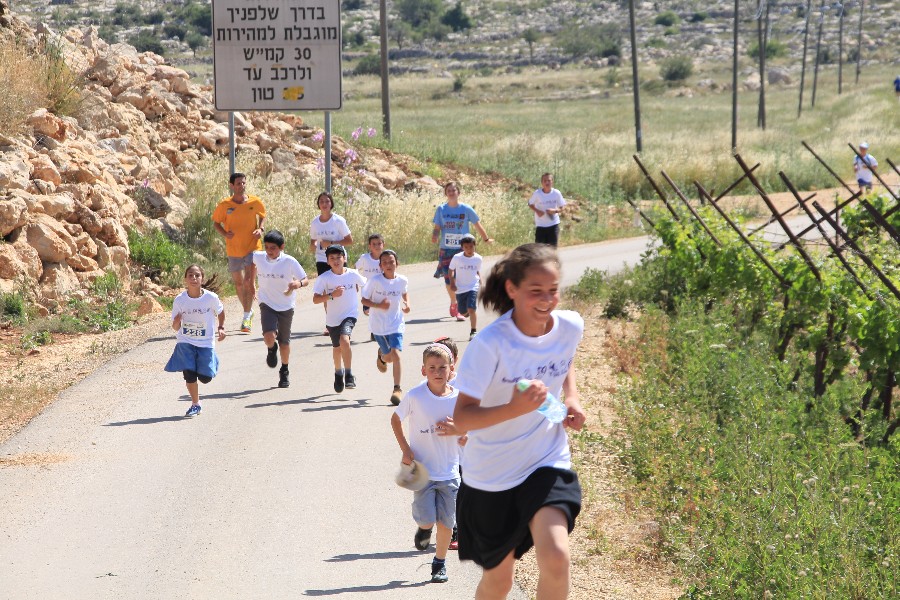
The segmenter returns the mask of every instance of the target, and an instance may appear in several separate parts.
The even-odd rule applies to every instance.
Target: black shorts
[[[260,321],[263,333],[272,332],[276,332],[276,339],[280,345],[289,345],[291,332],[292,321],[294,313],[294,309],[289,309],[285,311],[278,311],[274,310],[264,303],[260,303]]]
[[[559,230],[559,224],[546,227],[536,227],[535,232],[535,243],[544,243],[555,247],[558,246]]]
[[[485,569],[496,568],[512,550],[516,559],[520,558],[535,544],[528,525],[540,507],[549,506],[557,508],[565,514],[570,534],[574,528],[575,520],[581,509],[581,490],[577,475],[572,470],[541,467],[533,472],[524,482],[511,489],[497,492],[489,492],[468,487],[463,479],[457,498],[457,517],[460,560],[471,560]]]
[[[357,321],[357,319],[353,317],[347,317],[337,326],[325,326],[330,336],[332,342],[332,346],[336,348],[340,346],[340,337],[343,335],[350,337]]]

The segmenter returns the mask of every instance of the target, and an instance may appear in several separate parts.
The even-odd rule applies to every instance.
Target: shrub
[[[472,20],[463,8],[461,1],[457,1],[456,5],[445,13],[440,19],[441,23],[451,28],[453,32],[457,32],[472,28]]]
[[[128,43],[135,47],[138,52],[152,52],[161,56],[165,55],[165,50],[158,37],[154,32],[147,30],[143,30],[138,33],[128,38]]]
[[[676,56],[664,60],[661,66],[660,73],[662,77],[665,81],[681,81],[688,78],[693,73],[693,66],[692,59],[688,56]]]
[[[783,43],[776,40],[769,40],[766,44],[766,59],[787,56],[787,46]],[[747,55],[755,59],[759,59],[759,43],[755,42],[748,46]]]
[[[183,24],[176,22],[168,22],[163,27],[163,33],[168,38],[175,38],[181,41],[184,41],[187,35],[187,29]]]
[[[621,56],[621,33],[615,25],[611,24],[604,25],[574,26],[561,31],[557,38],[560,49],[565,53],[570,55],[575,59],[582,57],[597,58],[616,56]]]
[[[701,22],[705,21],[708,17],[708,13],[700,11],[702,12],[695,12],[690,16],[688,20],[693,23]]]
[[[23,295],[17,291],[10,293],[4,293],[0,294],[0,317],[17,322],[22,322],[28,317],[28,310],[27,303]]]
[[[46,96],[45,79],[42,75],[43,68],[41,60],[30,53],[26,47],[15,42],[0,44],[0,130],[8,135],[22,132],[26,118],[36,107],[45,105],[44,100]]]
[[[674,25],[679,22],[679,18],[677,14],[672,11],[666,11],[656,16],[654,20],[654,24],[667,27],[670,27]]]
[[[181,280],[179,269],[185,267],[192,261],[187,249],[170,240],[163,232],[157,230],[145,236],[133,230],[129,234],[129,244],[132,260],[145,268],[145,274],[152,277],[158,277],[162,274],[169,274],[174,273],[178,275],[177,282]]]
[[[454,78],[453,85],[453,92],[458,93],[462,91],[468,78],[464,73],[457,73]]]
[[[61,116],[74,116],[81,106],[84,98],[82,91],[85,83],[84,77],[71,69],[65,60],[61,43],[44,38],[41,42],[41,50],[46,88],[46,107],[55,114]]]
[[[381,60],[379,54],[370,54],[360,59],[353,71],[354,75],[381,75]]]

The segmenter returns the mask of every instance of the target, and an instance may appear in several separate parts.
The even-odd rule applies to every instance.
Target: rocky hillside
[[[111,270],[128,286],[157,294],[160,289],[149,282],[131,282],[128,231],[179,228],[188,212],[184,197],[186,185],[198,161],[208,155],[226,155],[228,144],[227,114],[214,110],[211,87],[192,83],[185,72],[166,64],[162,57],[149,53],[140,54],[126,44],[109,44],[98,38],[95,28],[71,29],[59,34],[45,27],[31,28],[11,14],[6,0],[0,0],[0,43],[9,43],[14,36],[34,49],[40,36],[49,36],[64,47],[65,60],[84,77],[83,103],[75,116],[59,116],[37,106],[27,121],[27,132],[21,136],[0,135],[0,292],[27,289],[44,310],[52,310],[69,297],[82,295],[96,278]],[[238,151],[260,153],[260,175],[278,174],[290,178],[322,177],[315,164],[323,155],[321,132],[304,124],[300,116],[271,113],[235,114]],[[390,194],[395,189],[420,185],[435,188],[435,181],[406,174],[377,151],[369,150],[361,184],[369,194]],[[341,177],[340,161],[349,145],[336,137],[333,144],[334,178]]]

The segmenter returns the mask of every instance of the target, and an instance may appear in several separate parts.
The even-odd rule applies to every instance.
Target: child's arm
[[[289,283],[285,292],[283,292],[287,295],[294,290],[307,286],[309,282],[308,278],[304,277],[302,280],[294,279]]]
[[[226,336],[225,327],[225,313],[224,308],[218,315],[218,326],[217,330],[218,340],[220,342],[224,340]]]
[[[406,439],[402,427],[402,423],[398,415],[394,413],[391,418],[391,425],[395,436],[403,454],[401,463],[408,465],[412,463],[414,456],[413,452]]]
[[[481,236],[485,243],[493,243],[494,239],[489,237],[486,232],[486,231],[480,221],[473,224],[475,228]]]
[[[406,314],[407,314],[411,311],[409,302],[408,293],[404,292],[402,295],[403,304],[401,308],[402,311]]]
[[[456,269],[449,269],[450,286],[450,290],[455,292],[457,290],[456,281]]]
[[[323,294],[315,293],[313,295],[313,304],[319,304],[328,302],[329,300],[333,300],[332,294],[321,293]]]
[[[364,306],[372,308],[382,309],[386,310],[390,308],[390,303],[387,298],[383,299],[380,303],[375,303],[374,301],[364,297],[361,297],[361,302]]]
[[[529,202],[529,207],[533,212],[539,216],[544,216],[545,212],[540,210],[534,205]]]
[[[439,234],[441,230],[439,225],[435,224],[434,225],[431,240],[432,243],[437,243],[438,241]]]
[[[580,403],[576,383],[575,368],[573,364],[567,374],[562,387],[562,392],[564,397],[563,401],[567,408],[567,417],[563,422],[564,426],[569,427],[577,431],[581,430],[586,420],[586,414]]]
[[[182,321],[182,317],[181,313],[179,313],[173,318],[172,327],[173,331],[177,331],[180,329]]]
[[[448,416],[444,419],[437,422],[437,435],[442,436],[446,436],[450,435],[455,436],[465,436],[466,432],[457,427],[453,418]]]
[[[504,404],[490,407],[481,407],[481,400],[460,392],[457,401],[453,417],[456,428],[466,432],[489,427],[512,419],[536,410],[546,400],[547,388],[540,380],[532,380],[531,385],[524,391],[519,391],[515,385],[511,385],[512,393],[510,401]]]

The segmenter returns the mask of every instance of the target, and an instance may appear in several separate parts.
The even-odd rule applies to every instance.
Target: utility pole
[[[732,136],[731,143],[733,152],[737,152],[737,130],[738,108],[738,50],[739,28],[739,0],[734,0],[733,49],[733,66],[732,89]]]
[[[765,12],[763,16],[762,6],[760,4],[757,19],[758,38],[759,52],[759,63],[760,85],[758,105],[758,126],[765,130],[766,126],[765,90],[766,82],[766,61],[768,38],[769,4],[768,0],[760,0],[760,2],[765,2]]]
[[[820,60],[821,48],[821,42],[825,11],[825,0],[822,0],[819,11],[819,21],[817,34],[816,51],[814,70],[814,76],[811,105],[814,109],[817,87],[817,79]]]
[[[861,42],[863,19],[865,0],[860,0],[860,7],[859,22],[857,42],[857,55],[856,68],[855,83],[858,85],[861,68]]]
[[[838,94],[842,95],[842,76],[843,54],[843,28],[845,8],[843,3],[838,5],[839,13],[839,50],[838,73]]]
[[[798,120],[802,113],[803,97],[805,77],[805,72],[808,44],[811,3],[812,0],[807,0],[806,7],[803,49],[801,71],[798,111]]]
[[[387,16],[386,0],[379,0],[380,17],[381,75],[382,124],[382,129],[384,138],[390,141],[391,137],[391,126],[390,107],[389,84],[388,49]]]
[[[641,118],[639,94],[638,60],[637,55],[636,32],[634,0],[629,0],[630,34],[632,61],[633,91],[636,138],[636,150],[639,154],[642,150],[642,139]]]

